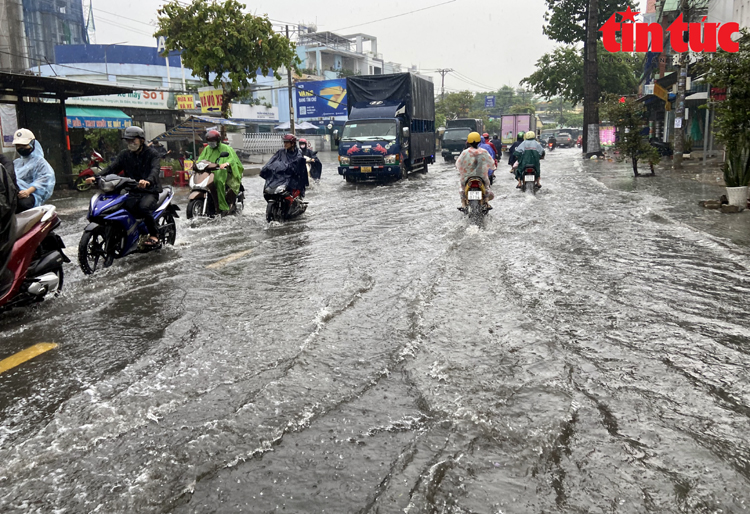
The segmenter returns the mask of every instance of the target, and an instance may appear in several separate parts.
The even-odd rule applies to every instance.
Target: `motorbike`
[[[305,156],[306,165],[309,176],[314,180],[320,180],[322,172],[322,164],[319,160],[315,159],[317,152],[313,152],[313,157]]]
[[[88,159],[89,167],[79,173],[75,180],[75,186],[78,191],[87,191],[93,186],[85,180],[91,177],[100,175],[103,171],[99,164],[105,162],[104,158],[96,151],[93,151]],[[119,173],[122,175],[123,171]]]
[[[297,153],[279,152],[262,168],[260,176],[265,179],[263,195],[267,203],[266,214],[266,221],[286,221],[302,215],[307,210],[307,202],[303,201],[302,194],[308,182],[307,170],[305,166],[305,159]],[[292,189],[296,183],[300,189]]]
[[[298,192],[289,191],[287,185],[279,185],[275,187],[264,187],[264,198],[267,202],[266,219],[269,222],[276,221],[280,222],[295,218],[303,214],[307,208],[307,203],[302,200]]]
[[[158,197],[157,208],[151,215],[155,221],[158,229],[159,244],[154,246],[146,245],[148,231],[143,220],[136,219],[131,213],[124,209],[124,204],[129,195],[129,191],[137,187],[138,181],[116,175],[109,175],[98,178],[97,183],[102,192],[91,197],[87,218],[90,222],[83,232],[78,249],[78,258],[80,267],[85,274],[92,274],[100,267],[108,268],[115,260],[136,252],[143,253],[159,249],[166,244],[174,245],[176,237],[176,229],[175,218],[179,217],[177,212],[180,208],[172,203],[174,194],[171,187],[165,187]]]
[[[656,148],[660,155],[664,157],[672,157],[674,153],[670,143],[661,141],[654,137],[649,139],[649,143],[652,147]]]
[[[550,142],[546,144],[549,151],[551,151],[555,150],[557,144]]]
[[[527,166],[523,171],[521,176],[522,180],[521,191],[526,192],[527,188],[530,188],[535,195],[539,187],[535,183],[536,178],[535,175],[535,168],[532,166]]]
[[[65,246],[61,238],[54,231],[61,223],[56,213],[55,207],[51,205],[42,205],[15,215],[14,242],[7,265],[0,273],[0,311],[40,302],[50,293],[57,294],[62,290],[64,277],[63,264],[70,261],[63,251]]]
[[[470,222],[479,225],[482,223],[483,218],[490,209],[485,199],[486,193],[484,182],[480,177],[470,177],[466,182],[464,189],[468,204],[467,207],[463,207],[458,209],[468,215]]]
[[[200,217],[214,217],[217,213],[218,197],[214,180],[214,172],[219,169],[220,164],[204,160],[195,164],[194,171],[191,175],[189,183],[191,190],[185,216],[189,219]],[[229,214],[240,214],[244,207],[244,189],[241,185],[239,193],[235,194],[233,190],[226,186],[225,197],[229,208]],[[222,152],[219,158],[228,157],[229,152]]]
[[[583,147],[582,146],[582,138],[580,135],[577,139],[576,143],[576,147],[579,148]]]

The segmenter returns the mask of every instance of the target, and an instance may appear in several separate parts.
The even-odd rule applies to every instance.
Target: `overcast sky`
[[[316,23],[319,31],[330,31],[345,35],[361,32],[378,38],[378,51],[388,61],[396,62],[406,66],[416,65],[426,73],[442,68],[452,68],[462,75],[448,74],[445,79],[446,91],[467,90],[475,91],[493,90],[505,85],[516,86],[521,79],[533,72],[536,60],[557,45],[542,34],[543,15],[545,11],[545,0],[526,0],[520,1],[500,0],[480,2],[467,0],[380,0],[373,2],[333,2],[329,0],[263,0],[246,3],[248,10],[257,15],[267,15],[275,23]],[[155,41],[149,34],[153,34],[157,8],[164,2],[150,0],[93,0],[96,29],[96,44],[124,43],[145,46],[155,45]],[[434,74],[436,90],[440,87],[440,74]],[[377,22],[373,21],[398,15],[402,16]]]

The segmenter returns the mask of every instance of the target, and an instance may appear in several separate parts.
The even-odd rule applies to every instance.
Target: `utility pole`
[[[586,35],[584,50],[584,118],[583,151],[588,159],[594,155],[602,156],[599,137],[599,110],[598,106],[599,96],[597,50],[598,22],[598,0],[589,0],[587,12]]]
[[[685,123],[684,116],[685,112],[686,82],[688,67],[688,52],[679,53],[679,60],[677,80],[677,91],[675,111],[674,144],[673,169],[682,169],[682,165],[684,148]],[[680,8],[686,29],[690,20],[688,0],[681,0],[681,6]],[[680,33],[680,37],[684,38],[685,33]]]
[[[435,70],[441,75],[441,100],[443,100],[445,95],[444,80],[445,75],[455,70],[451,69],[437,69],[439,70]]]
[[[291,62],[287,65],[288,85],[289,110],[290,118],[290,130],[291,134],[295,134],[295,116],[293,100],[292,79],[292,64]],[[286,24],[286,36],[289,40],[289,28]]]

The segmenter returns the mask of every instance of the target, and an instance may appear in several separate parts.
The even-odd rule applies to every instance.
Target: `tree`
[[[463,118],[468,117],[471,110],[475,94],[470,91],[463,91],[456,93],[447,93],[443,99],[436,102],[436,114],[445,116],[447,120],[458,118]]]
[[[295,53],[295,45],[285,37],[275,33],[269,19],[242,13],[244,6],[235,0],[212,1],[208,0],[196,0],[184,5],[176,0],[172,0],[157,11],[158,29],[154,37],[165,37],[165,55],[174,50],[182,50],[182,58],[184,65],[192,70],[194,76],[199,77],[207,84],[223,90],[223,98],[221,112],[223,117],[228,117],[229,103],[248,87],[248,81],[255,82],[258,69],[266,76],[271,71],[277,79],[281,79],[278,69],[284,66],[290,71],[300,63]]]
[[[583,83],[584,117],[583,151],[587,153],[598,153],[598,140],[592,148],[596,151],[589,151],[588,144],[588,125],[599,123],[598,114],[599,90],[598,67],[598,46],[595,42],[599,39],[598,28],[599,20],[606,20],[617,11],[624,11],[628,6],[635,8],[630,0],[546,0],[548,11],[544,14],[545,25],[543,29],[544,33],[553,40],[572,45],[583,42]],[[593,133],[598,134],[598,130]]]
[[[535,93],[548,99],[559,97],[575,105],[583,101],[584,97],[583,56],[581,51],[572,46],[556,47],[552,53],[544,54],[537,62],[536,71],[521,81],[522,84],[527,84]],[[598,78],[599,87],[601,94],[599,100],[603,99],[607,94],[626,95],[637,92],[638,82],[635,71],[641,67],[639,59],[634,59],[633,55],[624,53],[603,55],[603,52],[598,52],[599,69]],[[603,50],[601,42],[597,45]]]
[[[613,123],[617,129],[617,136],[614,148],[622,155],[631,159],[634,176],[640,176],[637,165],[639,160],[646,160],[649,164],[651,172],[654,175],[654,165],[659,163],[660,155],[658,150],[645,141],[641,133],[642,129],[647,126],[647,112],[643,104],[632,98],[623,97],[619,98],[615,95],[610,95],[601,105],[601,110],[607,120]]]

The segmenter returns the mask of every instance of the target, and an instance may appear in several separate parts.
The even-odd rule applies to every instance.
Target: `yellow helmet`
[[[528,131],[527,133],[526,131],[525,137],[524,135],[525,140],[531,140],[536,138],[536,136],[534,131]]]
[[[476,132],[472,132],[468,134],[467,139],[467,143],[469,144],[480,143],[481,139],[480,133]]]

